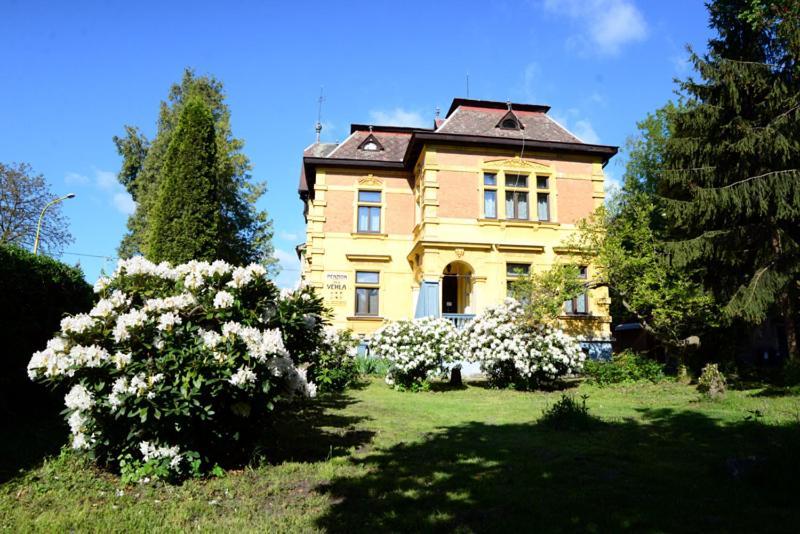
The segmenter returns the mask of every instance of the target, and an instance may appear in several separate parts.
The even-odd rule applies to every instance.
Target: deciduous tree
[[[8,164],[0,163],[0,243],[12,243],[28,248],[33,246],[40,213],[47,203],[58,197],[50,191],[49,185],[41,174],[35,174],[28,163]],[[48,208],[43,218],[40,236],[40,248],[50,254],[60,254],[64,247],[73,242],[66,219],[61,210],[61,206],[57,203]]]

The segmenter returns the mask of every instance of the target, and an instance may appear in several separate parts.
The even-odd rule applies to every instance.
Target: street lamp
[[[51,206],[66,199],[70,199],[76,196],[74,193],[70,193],[62,197],[57,198],[51,201],[45,205],[41,212],[39,217],[33,250],[34,255],[37,254],[40,237],[41,228],[44,215],[47,209]]]

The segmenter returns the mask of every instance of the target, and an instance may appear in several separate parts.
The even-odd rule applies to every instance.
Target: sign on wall
[[[323,297],[328,305],[344,305],[347,292],[349,288],[349,273],[343,272],[325,272],[324,293]]]

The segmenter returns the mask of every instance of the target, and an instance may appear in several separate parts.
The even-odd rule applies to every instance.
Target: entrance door
[[[458,277],[454,275],[444,275],[442,279],[442,313],[458,313]]]

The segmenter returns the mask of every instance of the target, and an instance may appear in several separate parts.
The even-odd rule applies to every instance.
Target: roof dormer
[[[495,127],[497,128],[509,130],[519,130],[524,129],[524,125],[522,123],[510,108],[506,114],[502,117]]]
[[[383,151],[384,149],[383,145],[380,142],[374,135],[375,134],[370,133],[361,143],[358,147],[359,150],[372,151]]]

